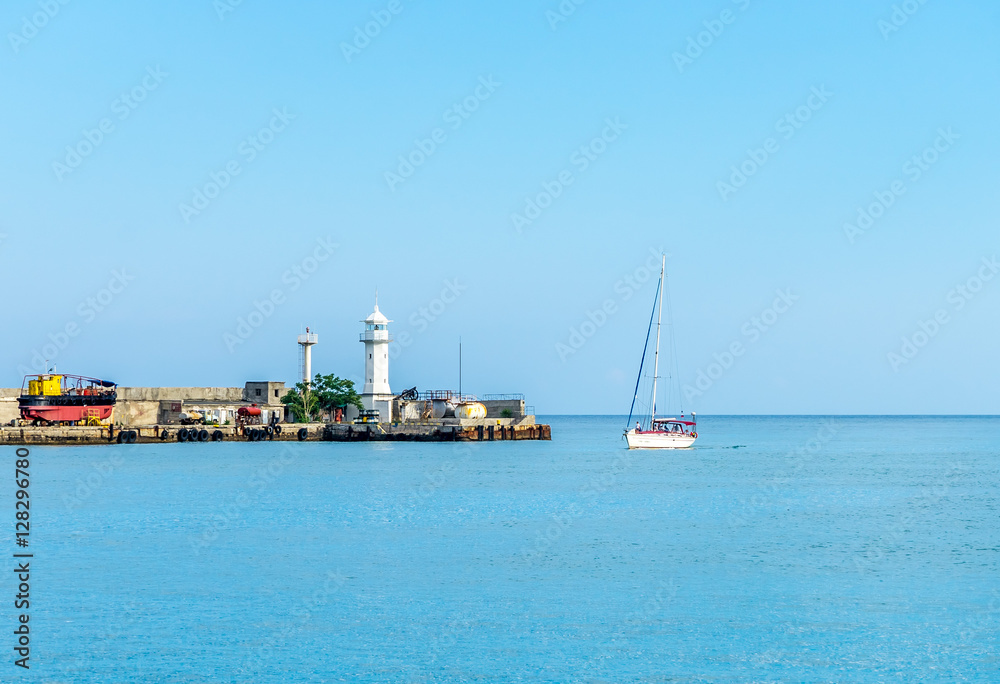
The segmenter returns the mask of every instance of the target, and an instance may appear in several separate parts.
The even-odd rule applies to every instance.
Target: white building
[[[360,340],[365,346],[365,380],[361,397],[362,402],[366,410],[378,409],[381,422],[390,422],[392,418],[391,410],[393,397],[388,381],[388,352],[389,344],[392,340],[387,327],[390,321],[379,310],[376,299],[374,311],[364,320],[365,330],[360,336]]]

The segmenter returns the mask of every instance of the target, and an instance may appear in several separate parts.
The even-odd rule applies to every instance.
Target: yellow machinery
[[[91,408],[89,409],[84,409],[82,419],[83,417],[83,424],[89,426],[98,426],[103,425],[100,416],[100,410]]]
[[[35,396],[58,396],[62,394],[62,375],[41,375],[38,379],[29,381],[28,394]]]

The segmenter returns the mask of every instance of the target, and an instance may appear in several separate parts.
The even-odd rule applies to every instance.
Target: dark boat
[[[25,375],[19,400],[19,408],[22,419],[31,421],[37,424],[70,423],[97,424],[111,417],[117,397],[117,383],[81,376],[57,374]]]

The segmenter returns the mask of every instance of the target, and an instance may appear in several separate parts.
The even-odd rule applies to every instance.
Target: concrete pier
[[[339,424],[329,425],[324,428],[321,437],[324,441],[497,441],[520,440],[551,440],[551,426],[533,423],[513,424],[486,420],[478,421],[464,421],[454,424],[427,425],[409,424],[395,426],[378,424],[364,425],[349,425]]]
[[[321,441],[336,442],[361,441],[474,441],[551,440],[551,426],[535,424],[533,420],[513,421],[509,420],[483,419],[479,420],[434,421],[425,423],[383,424],[373,423],[360,425],[340,423],[280,424],[281,432],[274,431],[269,435],[260,435],[259,441]],[[134,444],[178,443],[180,430],[194,431],[194,437],[183,441],[187,443],[222,441],[251,442],[253,436],[234,426],[159,426],[149,425],[124,427],[94,426],[0,427],[0,445],[49,445],[53,446],[119,444],[120,435],[134,432]],[[249,426],[250,430],[265,430],[267,426]],[[304,440],[299,435],[302,429],[306,430]]]

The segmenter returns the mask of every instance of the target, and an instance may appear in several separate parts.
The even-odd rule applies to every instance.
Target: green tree
[[[345,408],[349,406],[355,406],[359,411],[364,409],[360,396],[356,391],[354,382],[346,379],[342,379],[332,374],[323,375],[317,373],[311,388],[318,398],[318,407],[325,411],[332,411],[338,408]]]
[[[295,389],[291,389],[280,399],[281,403],[286,405],[291,412],[295,422],[310,422],[316,418],[320,411],[319,398],[316,392],[310,388],[308,383],[300,382],[295,384]]]
[[[331,412],[336,409],[354,405],[359,411],[364,409],[360,396],[356,391],[353,381],[339,378],[333,374],[323,375],[317,373],[312,383],[299,382],[281,398],[280,402],[288,406],[296,422],[306,422],[317,420],[322,412]]]

